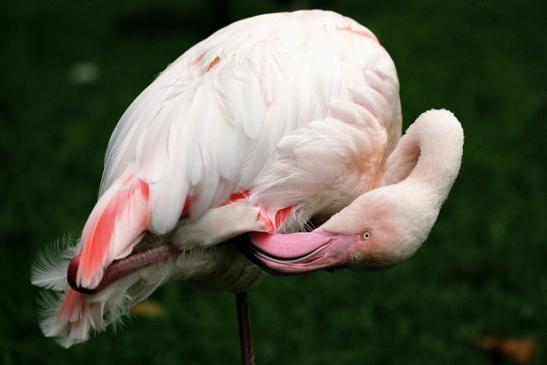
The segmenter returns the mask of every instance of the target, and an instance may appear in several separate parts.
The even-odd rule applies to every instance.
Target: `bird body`
[[[41,328],[47,336],[57,337],[64,346],[87,340],[90,330],[102,330],[164,282],[174,278],[200,283],[217,289],[239,292],[247,290],[265,278],[259,264],[267,270],[292,273],[344,265],[358,256],[367,268],[394,264],[411,255],[425,239],[457,173],[463,140],[458,121],[446,111],[423,116],[421,124],[427,131],[435,116],[448,120],[438,130],[442,142],[446,133],[455,133],[455,145],[446,158],[452,158],[442,190],[431,199],[430,185],[410,182],[414,168],[428,163],[419,154],[427,143],[417,126],[400,151],[401,121],[398,79],[392,59],[367,28],[334,12],[302,11],[291,13],[268,14],[240,21],[220,30],[188,50],[139,95],[122,116],[109,142],[99,199],[87,222],[78,245],[63,254],[63,260],[45,259],[34,268],[33,283],[62,293],[57,301],[51,301]],[[418,215],[424,219],[411,238],[399,238],[404,247],[375,243],[378,249],[348,254],[346,248],[355,246],[353,235],[359,216],[381,214],[384,200],[405,200],[411,207],[417,195],[428,204],[429,213]],[[252,250],[242,252],[231,243],[246,246],[242,235],[251,232]],[[424,208],[418,204],[416,210],[400,212],[400,222],[409,226],[407,216]],[[367,198],[367,193],[377,192],[381,198]]]

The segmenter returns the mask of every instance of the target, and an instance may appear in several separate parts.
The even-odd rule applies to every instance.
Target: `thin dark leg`
[[[235,294],[237,313],[239,328],[241,352],[242,365],[254,365],[254,353],[252,331],[251,325],[250,310],[247,292]]]

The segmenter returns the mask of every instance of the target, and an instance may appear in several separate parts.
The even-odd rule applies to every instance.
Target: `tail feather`
[[[130,286],[135,284],[138,280],[137,275],[109,290],[100,297],[80,293],[70,288],[65,288],[65,293],[43,293],[41,303],[42,309],[40,326],[45,336],[55,338],[60,345],[67,348],[75,344],[87,341],[92,331],[103,331],[110,324],[125,315],[132,304],[136,303],[135,298],[128,296],[127,291]]]
[[[129,172],[126,172],[102,195],[92,212],[84,228],[82,236],[82,247],[76,280],[77,285],[87,288],[95,288],[103,277],[104,268],[115,260],[129,255],[135,242],[147,228],[150,220],[149,199],[149,188],[148,184]]]
[[[45,336],[50,337],[55,337],[60,345],[66,348],[70,347],[72,344],[84,342],[89,338],[91,323],[88,319],[90,312],[89,307],[85,305],[85,295],[77,292],[72,289],[68,289],[62,297],[54,294],[43,294],[41,300],[41,305],[44,309],[40,323],[40,326]]]
[[[93,332],[103,331],[110,325],[119,323],[133,305],[145,299],[160,285],[171,278],[176,273],[177,267],[174,259],[167,262],[148,267],[141,273],[135,273],[119,280],[95,294],[82,294],[68,287],[65,280],[64,288],[55,288],[53,292],[46,290],[41,291],[39,303],[42,308],[40,315],[40,327],[45,336],[55,338],[60,345],[67,348],[73,345],[87,341]],[[66,268],[69,262],[64,262],[61,266]],[[47,289],[52,289],[52,285],[47,285]]]

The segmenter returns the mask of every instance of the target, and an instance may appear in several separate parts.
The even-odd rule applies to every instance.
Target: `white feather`
[[[74,255],[77,249],[77,245],[78,239],[69,235],[54,241],[49,245],[45,246],[37,256],[31,268],[31,284],[44,288],[55,290],[60,290],[66,286],[66,277],[68,264],[70,260]]]

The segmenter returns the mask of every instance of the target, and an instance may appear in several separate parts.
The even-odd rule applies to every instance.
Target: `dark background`
[[[308,1],[280,1],[266,0],[223,3],[188,1],[99,1],[87,2],[35,0],[3,4],[1,14],[0,152],[3,156],[0,201],[0,279],[0,364],[236,364],[239,360],[238,338],[232,296],[188,288],[175,282],[159,289],[152,298],[164,309],[161,316],[136,317],[115,334],[111,331],[66,351],[42,336],[37,325],[37,290],[29,284],[29,269],[36,250],[66,233],[78,235],[95,200],[102,169],[102,158],[110,134],[124,109],[160,71],[193,44],[230,22],[256,14],[299,8],[327,8],[351,17],[370,28],[391,54],[399,71],[405,127],[430,107],[445,107],[453,111],[463,123],[466,136],[462,171],[427,242],[412,260],[383,273],[338,272],[313,274],[302,277],[269,279],[251,293],[258,364],[512,364],[512,359],[494,357],[472,345],[478,337],[492,335],[518,339],[532,337],[537,345],[531,363],[538,364],[545,362],[547,338],[547,238],[546,195],[547,34],[545,1]]]

